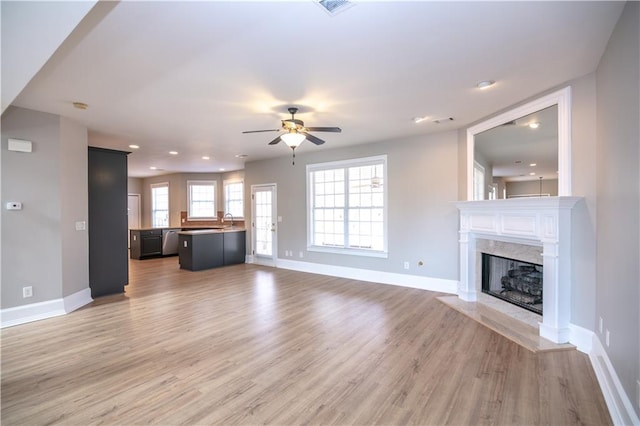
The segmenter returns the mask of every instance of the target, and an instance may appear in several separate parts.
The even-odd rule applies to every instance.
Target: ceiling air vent
[[[334,16],[346,10],[355,5],[353,2],[346,0],[314,0],[317,4],[321,6],[329,15]]]
[[[438,124],[441,124],[449,122],[454,120],[453,117],[445,117],[447,118],[441,118],[435,119],[431,122]]]

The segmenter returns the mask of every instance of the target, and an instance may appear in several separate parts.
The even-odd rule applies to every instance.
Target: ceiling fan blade
[[[325,141],[318,138],[305,132],[300,132],[305,135],[306,139],[310,142],[316,145],[321,145],[325,143]]]
[[[282,129],[270,129],[268,130],[262,130],[248,131],[244,131],[242,132],[243,134],[250,133],[269,132],[275,131],[279,131]]]
[[[269,143],[269,145],[273,145],[278,144],[281,140],[281,136],[279,136],[273,140]]]
[[[306,130],[310,131],[323,132],[335,132],[339,133],[341,132],[341,128],[337,127],[306,127]]]

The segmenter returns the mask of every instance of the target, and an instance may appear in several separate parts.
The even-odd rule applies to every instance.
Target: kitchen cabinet
[[[130,257],[133,259],[141,259],[150,257],[161,256],[162,254],[162,244],[163,234],[162,229],[151,229],[147,230],[130,230]]]
[[[246,231],[239,231],[237,232],[225,232],[223,237],[224,241],[224,248],[223,252],[224,256],[224,265],[240,264],[245,262],[246,250]]]
[[[245,262],[246,230],[194,230],[192,231],[184,231],[179,233],[179,258],[180,268],[195,271],[229,265],[243,263]]]
[[[125,292],[124,288],[128,283],[127,230],[128,226],[127,213],[128,202],[127,197],[127,152],[98,148],[88,147],[88,214],[89,222],[88,231],[89,253],[89,284],[92,297]]]
[[[190,231],[187,233],[180,233],[179,238],[179,248],[178,246],[180,268],[195,271],[223,266],[224,264],[223,250],[224,240],[224,233],[217,231]]]

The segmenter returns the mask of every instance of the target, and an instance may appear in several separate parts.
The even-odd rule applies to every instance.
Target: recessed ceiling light
[[[477,88],[481,89],[485,89],[490,87],[494,85],[495,83],[495,81],[491,80],[484,80],[486,81],[481,81],[478,83],[477,84]]]
[[[169,151],[169,154],[172,155],[178,155],[178,152],[176,151]]]
[[[152,170],[157,170],[157,167],[155,166],[150,166],[149,169]]]
[[[529,124],[529,127],[532,129],[537,129],[540,125],[540,123],[538,122],[533,122]]]
[[[240,158],[243,159],[248,157],[248,155],[246,154],[239,154],[235,155],[236,158]]]
[[[428,116],[424,116],[422,117],[415,117],[411,120],[416,124],[426,120],[428,119]]]
[[[227,169],[224,168],[220,168],[219,171],[224,171]]]
[[[138,149],[140,148],[139,145],[135,145],[134,144],[127,146],[132,149]]]
[[[73,104],[74,108],[82,110],[84,110],[88,109],[88,105],[86,103],[80,102],[73,102]]]
[[[204,160],[208,160],[211,158],[208,156],[202,156],[201,158]]]
[[[537,174],[535,172],[531,172],[530,171],[529,175],[533,176]]]
[[[530,163],[529,165],[530,167],[534,167],[538,165],[535,163]]]

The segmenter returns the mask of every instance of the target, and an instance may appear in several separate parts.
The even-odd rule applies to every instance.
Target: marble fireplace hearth
[[[458,297],[463,301],[472,302],[495,309],[508,318],[535,327],[539,330],[539,336],[557,344],[568,343],[570,338],[571,300],[572,269],[571,246],[571,211],[581,197],[544,197],[500,200],[468,201],[455,203],[460,212],[459,242],[460,246],[460,279],[458,287]],[[520,307],[481,292],[481,256],[482,252],[543,265],[543,312],[541,316]]]

